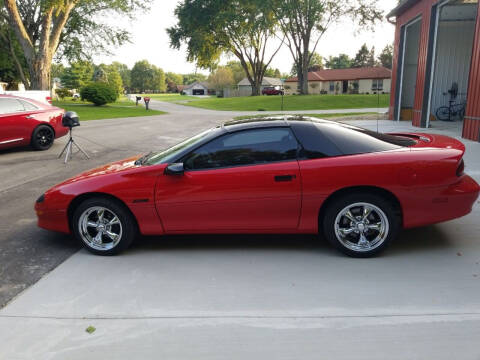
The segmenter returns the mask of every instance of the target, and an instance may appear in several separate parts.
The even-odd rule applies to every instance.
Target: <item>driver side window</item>
[[[185,169],[192,170],[210,169],[261,164],[273,162],[296,160],[298,143],[289,128],[268,128],[264,129],[243,130],[232,134],[224,135],[202,146],[185,157],[184,162]]]

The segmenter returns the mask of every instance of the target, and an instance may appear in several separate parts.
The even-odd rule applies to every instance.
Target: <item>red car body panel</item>
[[[31,137],[35,128],[42,124],[46,124],[52,127],[55,133],[55,139],[64,136],[68,133],[68,129],[62,125],[62,118],[65,111],[57,107],[51,106],[29,99],[14,96],[4,95],[0,95],[0,98],[7,98],[20,99],[34,105],[39,109],[6,114],[0,114],[0,149],[4,149],[29,145],[31,142]]]
[[[291,161],[268,164],[185,172],[182,176],[165,175],[166,164],[144,166],[135,164],[136,157],[117,162],[89,171],[55,186],[44,194],[44,201],[35,204],[39,227],[51,230],[70,233],[69,210],[76,200],[93,193],[112,196],[122,201],[130,210],[137,221],[141,233],[147,235],[190,233],[317,233],[319,229],[319,215],[326,200],[336,193],[347,189],[363,187],[379,189],[397,200],[401,209],[403,227],[408,228],[427,225],[454,219],[470,213],[480,191],[479,185],[468,176],[458,171],[465,149],[461,142],[445,136],[424,134],[401,134],[417,139],[417,145],[390,151],[307,160]],[[274,181],[277,176],[291,176],[293,180],[288,182]]]
[[[264,88],[262,91],[262,95],[281,95],[283,94],[283,90],[278,89],[274,88]]]

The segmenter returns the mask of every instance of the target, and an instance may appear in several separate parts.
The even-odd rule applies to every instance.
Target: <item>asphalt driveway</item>
[[[191,359],[299,358],[312,359],[480,359],[480,311],[480,205],[470,216],[443,224],[406,231],[381,258],[358,260],[343,257],[314,236],[190,236],[142,239],[124,255],[110,258],[92,256],[77,247],[68,236],[54,234],[36,228],[33,201],[49,186],[83,170],[100,164],[171,144],[185,137],[230,118],[232,114],[185,107],[173,104],[152,103],[171,114],[157,117],[92,121],[75,130],[78,141],[93,157],[85,161],[79,154],[66,166],[56,158],[66,140],[61,140],[47,153],[18,150],[0,153],[0,297],[0,307],[23,290],[27,289],[0,311],[0,359],[106,359],[158,358]],[[480,144],[466,141],[468,152],[466,156],[467,171],[480,182]],[[380,131],[410,129],[409,125],[380,121]],[[438,130],[459,137],[458,131],[447,124],[437,124]],[[375,121],[358,123],[375,129]],[[89,325],[97,329],[92,335],[84,331]]]

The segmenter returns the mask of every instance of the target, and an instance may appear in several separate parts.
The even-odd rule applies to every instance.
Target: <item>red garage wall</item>
[[[398,74],[399,56],[401,52],[400,43],[402,27],[410,22],[420,16],[422,21],[419,48],[419,54],[414,107],[413,110],[413,126],[421,126],[421,120],[423,101],[429,99],[424,99],[424,92],[426,77],[428,48],[430,23],[432,7],[438,0],[424,0],[419,2],[397,17],[396,22],[396,26],[394,52],[394,58],[392,76],[392,83],[390,107],[390,119],[394,120],[394,111],[396,95],[396,84],[398,80]]]
[[[466,114],[464,122],[463,133],[463,137],[471,140],[480,141],[480,5],[478,9],[476,29],[470,74]]]
[[[397,17],[396,22],[393,69],[392,74],[392,84],[389,117],[394,120],[394,113],[396,98],[398,75],[399,56],[401,52],[400,45],[402,27],[418,17],[421,17],[421,31],[419,49],[419,54],[413,114],[413,125],[421,127],[422,110],[424,103],[429,101],[425,94],[425,88],[427,76],[428,64],[427,65],[429,41],[430,23],[432,15],[432,7],[440,1],[436,0],[424,0],[419,2]],[[480,141],[480,7],[479,5],[472,61],[471,65],[466,114],[463,131],[463,137],[473,140]]]

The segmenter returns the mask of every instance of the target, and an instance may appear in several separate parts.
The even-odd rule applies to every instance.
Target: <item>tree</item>
[[[12,85],[21,81],[27,90],[29,88],[28,73],[27,65],[20,46],[16,40],[14,35],[7,20],[8,18],[5,10],[0,4],[0,49],[3,51],[0,51],[0,79],[9,83]]]
[[[147,60],[143,60],[135,63],[131,71],[131,84],[132,88],[142,93],[148,90],[156,92],[165,92],[166,88],[165,79],[165,74],[162,69],[158,68],[154,65],[150,64]]]
[[[344,17],[348,17],[357,22],[360,28],[372,26],[379,20],[383,18],[383,13],[377,8],[378,0],[271,0],[274,6],[276,17],[285,36],[284,42],[288,47],[291,53],[297,69],[298,81],[298,85],[302,94],[308,94],[308,69],[310,61],[318,46],[320,39],[330,26]]]
[[[62,86],[68,89],[76,89],[78,90],[88,84],[92,79],[94,70],[94,66],[91,62],[85,61],[78,61],[80,62],[73,63],[70,67],[66,68],[61,77]]]
[[[165,75],[167,90],[167,92],[176,92],[177,90],[177,85],[182,85],[184,80],[184,76],[181,74],[179,74],[171,72],[167,72]]]
[[[232,71],[234,79],[234,83],[237,84],[245,78],[247,77],[246,73],[240,61],[230,61],[224,66]]]
[[[183,75],[184,82],[183,83],[184,85],[188,85],[192,84],[196,82],[202,82],[207,80],[207,76],[203,74],[199,73],[190,73],[192,74],[187,74]]]
[[[382,51],[378,57],[378,63],[385,67],[389,69],[392,69],[393,59],[393,52],[394,50],[392,45],[387,45]]]
[[[104,49],[108,45],[118,45],[128,40],[128,33],[114,26],[107,25],[98,20],[112,12],[122,15],[131,17],[148,0],[101,0],[95,1],[85,0],[3,0],[8,20],[20,45],[28,67],[30,85],[31,89],[46,90],[50,89],[50,75],[52,60],[59,49],[64,56],[78,57],[88,45],[96,45],[94,50],[98,52]]]
[[[357,53],[354,60],[353,61],[352,67],[356,68],[367,67],[372,67],[376,65],[375,56],[375,46],[374,48],[373,46],[371,50],[369,50],[366,44],[363,44],[359,51]]]
[[[127,65],[114,61],[116,62],[112,62],[111,67],[115,69],[118,74],[120,75],[122,82],[123,88],[127,90],[130,89],[131,85],[131,72]]]
[[[172,47],[178,49],[185,42],[187,46],[188,60],[196,62],[200,68],[212,68],[219,60],[222,54],[232,54],[239,60],[252,88],[252,95],[260,95],[261,84],[265,73],[275,55],[279,51],[281,44],[268,55],[266,49],[270,39],[276,35],[276,24],[269,1],[261,0],[183,0],[174,12],[179,22],[167,30],[170,37]]]
[[[208,81],[209,85],[214,88],[217,92],[221,92],[224,88],[232,86],[234,83],[234,78],[232,70],[226,67],[220,67],[214,72],[209,76]]]
[[[354,60],[350,58],[347,54],[339,54],[338,56],[334,57],[330,56],[326,63],[326,67],[330,69],[343,69],[352,67],[353,63]]]
[[[324,58],[316,52],[312,54],[311,54],[309,63],[307,71],[310,72],[314,71],[318,71],[324,68]],[[298,74],[297,64],[294,62],[292,66],[291,73],[290,71],[291,76],[296,77]]]
[[[115,92],[116,92],[117,96],[123,93],[124,91],[124,87],[122,78],[119,73],[117,69],[117,66],[112,64],[108,65],[102,64],[97,67],[102,69],[105,75],[105,83],[106,81]]]
[[[281,73],[279,69],[275,68],[276,69],[270,68],[269,68],[265,71],[265,75],[266,77],[279,78],[281,77]]]

